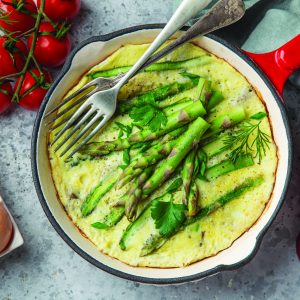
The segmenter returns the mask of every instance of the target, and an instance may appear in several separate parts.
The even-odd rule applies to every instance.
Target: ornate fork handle
[[[244,2],[239,0],[221,0],[214,5],[211,10],[185,32],[175,40],[167,46],[155,54],[143,65],[142,69],[143,69],[157,61],[185,43],[191,40],[199,35],[203,35],[217,30],[221,28],[225,27],[236,22],[241,19],[245,12]]]

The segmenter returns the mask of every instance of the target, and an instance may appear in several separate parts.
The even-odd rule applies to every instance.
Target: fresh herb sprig
[[[155,222],[156,228],[158,229],[161,236],[168,237],[178,230],[185,220],[186,218],[185,214],[186,206],[182,204],[175,204],[172,199],[168,202],[159,201],[155,201],[152,205],[151,210],[151,215]]]
[[[244,155],[254,152],[254,158],[258,158],[260,164],[261,163],[262,157],[266,155],[266,152],[269,148],[270,140],[270,136],[266,133],[262,131],[260,126],[263,118],[267,115],[263,112],[260,112],[249,118],[255,120],[260,120],[259,122],[254,124],[250,122],[245,122],[244,124],[240,125],[238,130],[231,135],[227,135],[224,141],[225,146],[221,150],[233,149],[230,154],[230,158],[234,163],[239,158]],[[251,142],[251,138],[254,134],[254,138]]]
[[[137,106],[133,107],[129,114],[129,115],[132,119],[134,122],[133,124],[139,127],[145,126],[149,126],[149,128],[153,131],[158,131],[162,126],[166,125],[167,121],[167,118],[165,114],[158,105],[155,100],[151,97],[145,99],[138,104]]]

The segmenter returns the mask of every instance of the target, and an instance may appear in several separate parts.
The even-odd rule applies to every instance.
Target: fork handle
[[[141,69],[143,69],[157,61],[183,44],[191,40],[199,35],[203,35],[227,26],[236,22],[241,19],[245,12],[244,2],[241,0],[220,0],[213,6],[211,10],[179,37],[171,43],[155,54],[145,63]]]
[[[147,50],[124,77],[118,82],[117,87],[120,88],[135,75],[137,74],[149,58],[150,56],[154,54],[157,49],[169,39],[172,35],[186,24],[186,22],[196,15],[199,11],[207,6],[212,0],[184,0],[175,12],[167,24],[164,28],[156,38]]]

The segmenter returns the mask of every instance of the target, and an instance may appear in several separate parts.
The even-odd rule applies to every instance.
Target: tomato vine
[[[14,87],[11,94],[11,102],[15,102],[25,107],[27,106],[21,104],[23,98],[32,96],[34,89],[43,89],[45,92],[50,86],[50,80],[49,73],[43,68],[53,68],[62,64],[65,60],[71,49],[71,41],[68,32],[71,25],[68,23],[70,11],[59,10],[59,4],[64,8],[65,3],[61,0],[49,0],[46,5],[46,0],[38,0],[37,5],[31,0],[0,0],[0,30],[3,34],[0,38],[0,108],[1,106],[1,96],[4,94],[2,86],[8,84],[14,83]],[[68,4],[73,2],[74,13],[78,13],[80,6],[80,0],[71,0]],[[52,13],[57,9],[58,12],[55,21],[47,16],[45,9]],[[39,93],[40,98],[39,103],[42,101],[43,95]],[[34,109],[38,107],[35,102]],[[27,88],[24,87],[27,82]],[[7,96],[7,90],[4,95]],[[24,41],[27,45],[26,49]]]

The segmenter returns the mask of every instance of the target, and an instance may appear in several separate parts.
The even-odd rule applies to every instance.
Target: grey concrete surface
[[[276,219],[268,231],[256,256],[249,264],[235,271],[225,272],[198,282],[175,286],[147,286],[120,279],[95,268],[70,249],[51,226],[40,206],[32,181],[30,159],[30,145],[32,129],[36,114],[22,109],[16,106],[4,115],[0,115],[0,190],[17,222],[25,240],[25,245],[0,261],[0,300],[13,299],[17,300],[30,299],[140,299],[247,299],[279,299],[292,300],[300,298],[300,265],[295,252],[295,240],[300,227],[300,198],[299,194],[300,174],[300,93],[288,85],[285,95],[294,137],[295,146],[293,175],[286,200]],[[165,22],[172,11],[172,0],[154,0],[150,1],[136,0],[109,0],[105,1],[93,0],[84,0],[82,11],[73,28],[72,35],[75,44],[90,36],[107,33],[117,29],[143,23]]]

